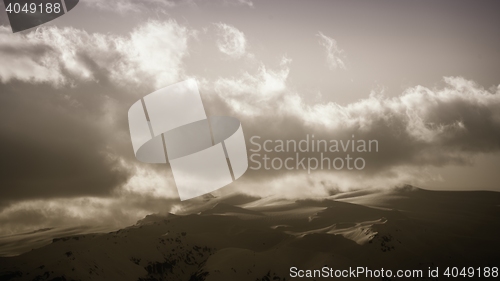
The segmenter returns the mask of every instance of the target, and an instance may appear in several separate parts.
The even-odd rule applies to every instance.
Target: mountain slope
[[[429,191],[413,188],[390,189],[336,195],[322,200],[264,200],[260,199],[224,201],[220,198],[198,213],[185,215],[149,216],[130,227],[111,233],[77,235],[56,239],[49,245],[15,257],[0,258],[0,280],[228,280],[289,280],[290,266],[306,269],[319,269],[325,265],[341,269],[360,266],[390,269],[423,269],[426,273],[429,266],[498,266],[500,243],[500,192],[447,192]]]

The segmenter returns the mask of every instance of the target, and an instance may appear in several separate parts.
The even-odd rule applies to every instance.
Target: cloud
[[[62,226],[88,224],[103,224],[119,227],[129,224],[149,213],[169,210],[170,203],[178,196],[167,166],[151,165],[138,162],[135,158],[131,147],[126,113],[131,104],[141,97],[157,88],[180,81],[185,76],[183,61],[188,55],[188,42],[197,33],[173,21],[148,21],[123,36],[95,33],[73,28],[42,27],[33,32],[12,34],[8,27],[0,27],[0,104],[0,146],[4,148],[2,158],[4,166],[0,171],[0,233],[5,234],[32,230],[48,226]]]
[[[292,61],[284,56],[281,60],[281,69],[277,70],[268,69],[265,65],[261,63],[256,72],[252,74],[245,72],[238,77],[226,78],[219,78],[213,83],[213,88],[220,97],[231,106],[234,111],[237,111],[249,116],[253,116],[262,114],[262,109],[273,103],[278,103],[277,98],[280,98],[286,89],[286,82],[289,72],[289,65]]]
[[[106,1],[94,0],[87,0],[82,2],[90,7],[96,9],[123,14],[137,14],[151,12],[167,14],[173,9],[184,6],[193,7],[215,3],[228,6],[246,6],[251,8],[254,7],[254,2],[247,0],[223,0],[213,1],[189,0],[110,0]]]
[[[405,182],[424,184],[440,177],[431,172],[432,168],[450,165],[470,165],[478,155],[485,153],[495,153],[500,151],[500,93],[497,88],[487,90],[476,83],[461,77],[444,77],[445,87],[432,89],[422,86],[408,88],[396,97],[386,97],[382,93],[372,92],[369,97],[346,105],[341,105],[334,102],[322,102],[308,103],[287,79],[292,64],[288,59],[277,69],[270,69],[262,65],[254,72],[243,72],[237,76],[229,78],[220,78],[203,90],[208,92],[212,86],[214,93],[209,105],[217,108],[218,113],[226,109],[225,114],[236,116],[242,121],[249,150],[257,148],[250,143],[251,136],[261,136],[261,145],[264,140],[303,140],[314,135],[316,140],[345,140],[358,139],[379,141],[379,151],[375,153],[340,152],[327,155],[332,158],[343,157],[348,153],[353,157],[364,157],[367,167],[361,171],[314,171],[309,175],[303,170],[288,171],[284,168],[277,171],[262,168],[257,171],[249,170],[239,182],[239,189],[256,195],[285,194],[292,197],[312,196],[328,194],[329,190],[346,190],[354,188],[387,187]],[[260,160],[265,153],[270,158],[281,158],[294,157],[295,153],[267,152],[260,150]],[[301,153],[301,157],[319,157],[319,153]]]
[[[235,2],[239,4],[244,5],[251,7],[254,7],[254,3],[252,1],[246,0],[236,0]]]
[[[124,60],[118,61],[118,69],[112,74],[115,79],[131,80],[137,83],[144,83],[144,79],[151,80],[155,82],[157,88],[177,82],[182,74],[182,59],[188,55],[188,41],[190,37],[194,36],[195,32],[189,30],[185,27],[181,26],[174,21],[170,21],[162,23],[154,21],[135,29],[130,35],[130,38],[121,38],[116,41],[119,53],[124,55]]]
[[[82,30],[71,28],[42,27],[35,32],[25,34],[13,34],[5,27],[0,27],[0,59],[5,62],[0,67],[0,82],[5,83],[14,80],[37,83],[49,83],[57,87],[81,81],[99,81],[97,75],[101,74],[117,83],[141,83],[148,82],[158,87],[178,81],[179,77],[182,73],[181,61],[187,54],[187,41],[193,34],[186,28],[181,26],[174,21],[161,22],[150,21],[134,30],[127,36],[121,37],[96,33],[90,34]]]
[[[0,236],[8,235],[32,231],[48,227],[55,228],[77,226],[77,225],[96,226],[105,226],[107,231],[131,225],[140,219],[151,213],[168,213],[174,205],[174,200],[160,197],[154,197],[141,194],[128,193],[111,198],[93,197],[83,197],[64,199],[57,198],[41,200],[27,200],[13,204],[0,211]]]
[[[294,91],[287,80],[290,69],[291,60],[283,58],[280,68],[272,71],[262,64],[254,74],[243,72],[240,76],[229,78],[219,78],[214,83],[213,89],[235,114],[244,119],[263,119],[276,120],[275,116],[285,116],[312,133],[318,130],[322,130],[343,135],[350,135],[353,131],[368,135],[376,136],[376,130],[387,130],[390,136],[402,138],[403,136],[413,143],[429,149],[439,145],[442,153],[433,154],[437,157],[449,151],[460,152],[488,152],[500,149],[500,97],[498,89],[488,90],[474,82],[461,77],[444,77],[445,88],[431,89],[420,85],[406,89],[400,96],[389,98],[380,93],[372,92],[369,97],[346,105],[340,105],[334,102],[326,102],[306,103],[299,92]],[[429,159],[434,158],[429,154]]]
[[[141,167],[140,163],[129,164],[127,159],[133,158],[130,145],[126,113],[131,104],[141,96],[155,89],[179,81],[183,75],[182,60],[187,54],[187,43],[193,32],[173,21],[160,22],[150,21],[134,29],[128,36],[117,36],[94,33],[90,34],[82,30],[71,28],[44,27],[25,34],[12,34],[6,27],[0,27],[0,59],[4,62],[0,66],[0,145],[9,149],[3,153],[2,159],[7,164],[0,172],[1,183],[0,204],[9,204],[18,200],[61,197],[97,196],[108,197],[117,189],[126,188],[128,182],[134,179]],[[136,187],[138,193],[146,191]],[[149,185],[158,184],[153,181]],[[173,183],[169,183],[173,191]]]
[[[218,35],[219,37],[217,41],[217,46],[219,51],[233,58],[240,58],[245,54],[247,42],[244,34],[236,28],[232,26],[222,23],[218,23],[214,25],[218,28]]]
[[[33,161],[28,161],[34,152],[26,153],[27,149],[51,150],[41,144],[59,143],[55,133],[38,135],[35,142],[34,132],[45,123],[53,124],[72,132],[64,150],[56,151],[53,163],[44,167],[52,178],[57,179],[57,163],[65,163],[62,159],[88,159],[79,163],[101,163],[93,167],[73,169],[83,174],[103,172],[99,184],[76,183],[74,190],[86,190],[90,194],[68,192],[72,196],[108,194],[117,186],[123,186],[138,169],[123,164],[123,151],[130,155],[126,121],[120,114],[140,95],[156,88],[181,80],[186,76],[183,61],[188,55],[188,41],[197,33],[172,21],[162,22],[151,21],[135,29],[127,36],[91,34],[75,29],[43,28],[25,35],[10,34],[5,27],[1,33],[0,57],[10,62],[10,67],[0,66],[0,78],[3,83],[29,82],[21,87],[23,93],[15,97],[3,95],[3,120],[26,120],[20,128],[13,129],[4,122],[5,141],[10,141],[9,145],[23,161],[18,162],[41,165],[50,154],[42,154]],[[446,86],[441,89],[431,89],[421,86],[409,88],[397,97],[389,98],[374,92],[367,98],[345,105],[329,102],[308,103],[288,79],[292,64],[291,58],[282,57],[278,67],[273,68],[255,59],[258,65],[253,71],[249,69],[231,77],[215,75],[213,80],[200,79],[208,112],[237,116],[242,120],[246,136],[259,135],[264,139],[288,139],[301,140],[308,134],[320,139],[350,139],[352,135],[364,139],[377,139],[381,145],[378,154],[365,155],[368,167],[360,173],[366,178],[379,176],[398,180],[413,178],[412,168],[421,172],[427,168],[453,164],[469,164],[476,154],[498,151],[499,128],[498,89],[486,90],[472,81],[458,77],[445,77]],[[227,24],[219,23],[216,27],[228,35],[222,42],[234,42],[222,47],[228,54],[245,53],[245,49],[234,47],[241,41],[230,34],[245,35]],[[32,83],[56,86],[55,95],[31,97]],[[284,170],[276,172],[250,172],[248,177],[256,181],[284,176],[293,177]],[[43,193],[56,195],[69,182],[61,181],[46,190],[31,193],[36,197]],[[13,106],[16,102],[31,112],[31,119],[16,112]],[[341,177],[325,173],[325,181],[348,182]],[[26,167],[34,184],[41,182],[34,169]],[[13,191],[4,194],[16,198],[24,193],[20,187],[17,193]],[[122,123],[110,132],[106,131],[117,118]],[[15,179],[16,172],[5,177],[21,184],[21,178]],[[99,125],[89,114],[107,121]],[[85,137],[81,137],[72,127],[78,128]],[[108,147],[121,147],[114,152]],[[84,94],[89,88],[93,95]],[[112,137],[118,132],[122,138]],[[70,154],[72,147],[80,147]],[[47,132],[58,131],[48,127]],[[93,187],[81,189],[85,184]],[[79,174],[67,174],[74,178]],[[51,92],[47,87],[42,92]]]
[[[4,26],[0,26],[0,58],[3,62],[0,68],[0,82],[6,83],[13,79],[24,81],[41,82],[45,82],[49,81],[57,85],[63,82],[64,78],[60,71],[55,71],[52,69],[56,63],[53,59],[56,55],[52,47],[46,44],[38,44],[24,36],[13,35],[9,28]]]
[[[222,0],[222,2],[226,5],[236,5],[247,6],[251,8],[255,7],[253,1],[247,0]]]
[[[320,45],[324,47],[326,51],[327,63],[330,69],[347,69],[344,61],[344,54],[343,56],[344,51],[337,46],[337,41],[332,38],[325,35],[321,32],[315,35],[320,36],[320,42],[319,40]]]
[[[178,196],[168,166],[139,163],[134,157],[130,142],[126,112],[134,101],[158,88],[193,76],[199,78],[203,102],[208,113],[233,116],[241,120],[249,148],[254,148],[249,139],[257,134],[264,140],[302,140],[308,135],[320,139],[373,139],[379,141],[379,152],[361,155],[367,160],[364,171],[295,171],[250,170],[234,184],[220,190],[220,194],[238,191],[255,195],[275,195],[293,197],[323,196],[335,191],[356,188],[392,186],[404,182],[421,182],[436,178],[431,169],[447,165],[465,165],[471,163],[478,154],[499,152],[500,148],[500,87],[487,90],[471,80],[459,77],[444,77],[444,87],[432,89],[422,86],[408,88],[396,97],[387,97],[375,91],[365,98],[346,105],[325,101],[310,102],[289,78],[294,62],[288,57],[280,57],[278,65],[269,65],[256,58],[232,65],[228,64],[209,72],[213,77],[198,75],[210,68],[202,63],[191,68],[186,68],[185,59],[189,57],[190,39],[196,38],[196,32],[173,21],[148,21],[126,35],[119,36],[87,32],[72,28],[44,27],[26,34],[13,34],[5,27],[0,28],[0,75],[0,147],[9,147],[2,159],[8,165],[0,171],[0,219],[3,231],[72,223],[92,223],[92,215],[105,208],[102,223],[111,223],[113,219],[130,222],[147,213],[163,210]],[[229,25],[219,22],[218,50],[197,54],[204,58],[221,52],[234,58],[248,55],[245,34]],[[332,39],[319,33],[320,38],[329,52],[333,50],[334,58],[342,54]],[[293,154],[268,153],[268,157],[287,157]],[[333,60],[337,68],[344,68],[343,59]],[[319,156],[313,153],[303,153],[302,157]],[[342,157],[346,153],[337,153],[333,157]],[[61,213],[66,213],[61,219],[56,218]]]
[[[19,200],[24,198],[67,197],[86,195],[94,195],[107,196],[114,189],[124,184],[130,175],[130,171],[124,168],[115,147],[108,147],[110,140],[108,133],[117,132],[114,122],[105,121],[106,114],[100,111],[109,105],[105,96],[89,99],[84,96],[79,97],[66,95],[72,90],[55,91],[49,86],[39,86],[15,84],[8,86],[0,85],[0,146],[5,148],[2,158],[5,164],[0,171],[1,184],[0,193],[1,201]],[[95,87],[86,87],[85,90],[97,92]],[[110,124],[109,130],[104,128]]]
[[[168,10],[179,5],[192,3],[194,1],[181,1],[159,0],[114,0],[103,1],[95,0],[89,0],[82,2],[90,7],[106,11],[117,12],[122,14],[135,13],[139,13],[156,10],[164,13]]]

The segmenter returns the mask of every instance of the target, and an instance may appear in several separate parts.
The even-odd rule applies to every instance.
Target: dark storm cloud
[[[127,111],[131,104],[154,89],[154,85],[175,81],[180,70],[179,63],[184,53],[187,37],[185,30],[174,22],[149,22],[126,38],[87,33],[82,30],[49,28],[26,34],[10,34],[6,28],[0,26],[0,57],[5,62],[0,69],[0,104],[0,146],[2,150],[2,168],[0,172],[0,196],[4,206],[19,200],[43,198],[92,196],[108,196],[126,183],[141,164],[136,163],[131,147],[128,131]],[[171,67],[156,66],[164,62]]]
[[[472,81],[459,77],[444,77],[445,87],[437,89],[431,89],[421,86],[410,88],[397,97],[389,98],[374,93],[368,98],[343,106],[332,102],[307,104],[300,94],[287,86],[287,76],[286,65],[277,71],[262,69],[253,75],[248,74],[230,79],[220,79],[215,84],[216,94],[204,93],[209,103],[209,111],[216,111],[238,116],[243,123],[248,149],[258,149],[250,141],[251,136],[260,136],[260,146],[266,140],[274,141],[268,147],[272,149],[276,146],[276,140],[294,140],[298,142],[314,135],[314,140],[341,140],[345,142],[355,140],[374,140],[378,142],[379,151],[361,153],[349,151],[323,154],[332,159],[338,157],[344,158],[348,153],[352,158],[363,157],[367,166],[361,171],[349,171],[345,168],[339,171],[332,169],[327,172],[336,178],[340,176],[351,179],[354,185],[360,178],[381,177],[389,178],[404,175],[407,168],[417,171],[430,167],[439,167],[451,164],[458,165],[471,164],[476,156],[482,153],[494,153],[500,151],[500,92],[496,89],[487,90]],[[284,168],[267,170],[262,167],[257,172],[250,169],[244,177],[243,181],[264,183],[277,177],[304,173],[304,169],[288,171]],[[296,158],[296,151],[287,152],[267,152],[260,150],[258,159],[262,165],[264,153],[270,158],[278,157],[283,160],[290,156]],[[302,152],[298,151],[301,157],[320,159],[320,153]],[[317,170],[311,173],[321,179]],[[284,187],[290,192],[294,188]],[[258,167],[251,161],[250,166]]]
[[[42,176],[51,181],[46,192],[36,189],[27,195],[24,189],[2,191],[5,196],[30,196],[52,194],[47,196],[103,195],[126,182],[132,172],[120,165],[120,158],[135,161],[131,153],[125,113],[130,105],[140,97],[159,87],[184,79],[183,59],[187,52],[187,39],[197,33],[170,21],[164,23],[150,22],[138,28],[127,37],[106,36],[69,28],[49,28],[25,35],[13,36],[3,30],[0,56],[10,62],[13,67],[0,69],[0,78],[4,81],[22,81],[46,86],[36,88],[30,85],[6,84],[7,89],[17,89],[20,94],[4,95],[4,120],[20,119],[15,128],[7,127],[8,136],[1,139],[6,145],[13,148],[8,157],[18,162],[5,172],[7,183],[22,185],[21,175],[25,175],[24,184],[43,183]],[[294,67],[292,58],[283,57],[278,68],[269,68],[252,55],[242,55],[241,64],[250,66],[247,71],[241,71],[233,77],[219,78],[209,81],[200,76],[203,98],[209,115],[225,115],[236,116],[242,121],[249,149],[254,148],[248,139],[255,135],[262,136],[261,140],[301,140],[314,134],[316,140],[353,140],[378,140],[379,151],[371,153],[349,153],[353,157],[363,157],[366,161],[365,169],[355,174],[349,171],[331,172],[346,177],[397,174],[401,167],[427,167],[469,163],[475,154],[498,151],[498,94],[484,89],[472,82],[462,78],[446,78],[447,88],[432,90],[421,86],[408,89],[398,97],[388,98],[377,94],[344,106],[332,102],[308,101],[288,80],[290,69]],[[248,181],[262,182],[298,173],[281,169],[277,171],[262,170],[248,171],[244,178]],[[267,153],[270,158],[295,156],[295,152],[283,153]],[[227,35],[229,39],[242,33],[233,27]],[[43,168],[37,169],[50,154],[55,154]],[[318,157],[317,153],[301,153],[301,157]],[[328,157],[345,157],[346,153],[340,152]],[[94,176],[78,179],[79,173]],[[16,106],[24,109],[18,112],[12,109]],[[66,190],[61,190],[64,185],[72,185]],[[246,46],[242,45],[241,51],[246,53]],[[43,93],[32,98],[37,91]],[[257,64],[257,69],[249,70]]]
[[[314,97],[302,89],[314,86],[313,76],[321,76],[321,71],[333,75],[327,64],[344,50],[348,61],[355,61],[349,39],[339,40],[338,51],[333,47],[339,33],[328,30],[322,25],[311,27],[309,37],[300,37],[302,53],[292,51],[275,65],[268,63],[279,56],[270,49],[278,49],[280,54],[285,53],[283,34],[296,27],[287,24],[265,35],[260,25],[247,26],[242,22],[199,17],[202,22],[198,31],[169,19],[165,22],[147,21],[126,35],[100,34],[70,27],[43,27],[35,31],[13,35],[7,27],[0,27],[0,119],[0,148],[3,152],[0,191],[0,223],[16,228],[16,220],[28,222],[38,221],[42,224],[65,224],[79,216],[86,215],[89,220],[102,209],[110,209],[110,219],[114,216],[123,220],[136,218],[138,214],[121,213],[134,196],[145,196],[131,209],[152,212],[163,208],[162,198],[176,196],[172,177],[165,165],[149,165],[138,163],[132,152],[126,114],[129,106],[141,97],[161,87],[192,77],[198,78],[207,115],[229,115],[241,119],[249,150],[255,148],[249,141],[251,136],[260,135],[262,140],[301,140],[314,134],[315,139],[336,140],[377,140],[380,146],[377,153],[350,153],[352,157],[364,157],[367,167],[361,171],[313,171],[310,176],[304,170],[249,170],[242,178],[221,192],[241,191],[258,195],[273,194],[303,196],[324,195],[336,188],[367,187],[378,179],[378,185],[390,186],[390,179],[425,178],[420,170],[452,164],[468,164],[479,154],[499,151],[500,104],[498,89],[487,90],[465,78],[447,78],[445,88],[431,89],[420,86],[410,88],[394,97],[365,93],[363,98],[354,102],[336,104],[331,94],[322,89],[324,96]],[[151,8],[138,1],[85,1],[92,6],[124,12],[142,12]],[[71,209],[72,205],[79,206],[77,212],[56,221],[57,212]],[[301,84],[292,78],[293,70],[308,72]],[[361,58],[379,58],[380,49],[372,49]],[[267,153],[269,157],[285,158],[296,154],[292,153]],[[304,58],[319,61],[316,65],[300,63]],[[165,9],[171,9],[180,3],[163,2]],[[301,153],[300,157],[318,157],[318,153]],[[393,69],[378,63],[380,73]],[[336,153],[328,157],[344,157],[346,153]],[[361,65],[349,64],[348,71]],[[169,192],[158,197],[157,190]],[[350,91],[337,96],[350,96]],[[248,6],[249,1],[237,1]],[[157,179],[167,179],[168,184]]]
[[[160,213],[165,214],[171,211],[177,200],[145,195],[126,193],[115,199],[107,198],[88,198],[82,197],[58,199],[33,200],[15,205],[3,210],[0,214],[0,236],[31,230],[41,229],[47,227],[54,227],[58,228],[70,226],[74,226],[76,221],[79,225],[96,226],[105,226],[108,231],[114,228],[124,227],[134,224],[138,219],[142,218],[151,213]]]
[[[101,124],[102,115],[92,115],[93,111],[86,108],[100,107],[98,103],[79,106],[73,100],[65,98],[65,94],[45,86],[32,86],[13,83],[8,86],[1,86],[0,103],[0,145],[4,151],[2,159],[3,167],[0,172],[1,183],[0,196],[4,199],[35,198],[59,196],[105,195],[128,179],[129,172],[120,165],[118,159],[107,146],[109,141],[105,138],[109,133],[105,131]],[[126,128],[110,128],[115,132]]]

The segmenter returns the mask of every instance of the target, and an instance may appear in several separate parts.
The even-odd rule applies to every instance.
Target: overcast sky
[[[134,157],[128,129],[127,110],[135,101],[159,88],[190,78],[197,79],[207,114],[235,116],[241,121],[248,146],[250,137],[257,135],[265,139],[304,139],[308,133],[319,139],[377,139],[380,152],[365,154],[366,168],[362,171],[281,171],[250,170],[235,183],[220,190],[219,194],[241,191],[252,195],[298,197],[327,195],[333,191],[375,187],[390,187],[407,183],[430,189],[475,190],[500,190],[500,31],[499,2],[493,1],[254,1],[247,0],[192,1],[82,0],[70,13],[40,27],[12,34],[5,11],[0,11],[0,156],[0,235],[44,227],[80,223],[102,223],[125,225],[149,213],[170,210],[179,200],[169,166],[139,163]]]

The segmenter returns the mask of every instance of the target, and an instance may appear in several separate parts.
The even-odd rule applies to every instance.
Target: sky
[[[500,19],[496,14],[500,6],[497,1],[371,1],[252,1],[248,0],[182,1],[82,0],[71,12],[42,26],[13,34],[1,2],[0,21],[0,147],[2,151],[0,177],[0,236],[46,227],[76,224],[104,224],[125,226],[150,213],[174,211],[179,207],[179,198],[169,165],[142,164],[134,157],[128,129],[127,111],[134,102],[157,89],[191,78],[197,79],[206,114],[233,116],[241,121],[248,149],[254,148],[250,141],[251,136],[260,136],[262,140],[303,140],[307,135],[326,140],[378,140],[379,152],[350,154],[365,158],[366,166],[363,170],[279,170],[251,169],[236,182],[214,193],[218,195],[240,192],[252,195],[294,198],[319,197],[352,189],[385,188],[408,184],[428,189],[451,190],[500,190],[498,167],[500,163]],[[288,157],[294,154],[270,152],[269,157]],[[304,157],[318,157],[313,152],[300,154]]]

